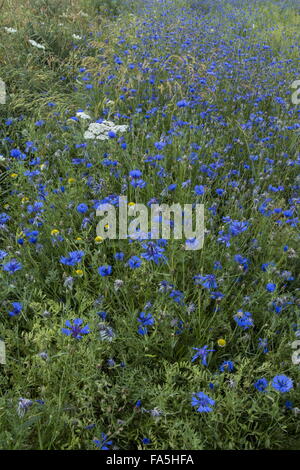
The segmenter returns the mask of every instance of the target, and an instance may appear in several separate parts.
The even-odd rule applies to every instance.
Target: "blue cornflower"
[[[108,265],[103,265],[98,268],[98,273],[103,277],[111,275],[112,271],[112,266]]]
[[[144,437],[142,440],[142,443],[147,445],[148,444],[152,443],[150,442],[152,441],[148,438]]]
[[[44,204],[41,202],[34,202],[34,204],[29,204],[27,207],[27,211],[29,214],[34,213],[36,213],[43,212],[43,208]]]
[[[142,176],[142,172],[139,170],[132,170],[129,172],[129,176],[133,179],[138,179]]]
[[[224,194],[225,190],[220,188],[217,188],[216,191],[217,195],[221,195],[220,196]]]
[[[233,220],[235,221],[231,221],[229,228],[229,232],[232,236],[236,236],[243,232],[247,230],[249,226],[249,222],[245,221],[241,221]]]
[[[216,281],[216,277],[213,275],[197,275],[193,277],[195,285],[202,285],[202,287],[209,289],[214,289],[218,288],[217,282]]]
[[[272,382],[272,387],[276,390],[282,393],[283,393],[287,392],[293,388],[293,383],[292,379],[291,379],[285,375],[278,375],[276,376],[275,376]]]
[[[12,310],[8,312],[9,316],[15,316],[19,315],[22,310],[23,306],[22,303],[18,302],[12,302],[12,304],[11,304],[13,308]]]
[[[238,254],[234,256],[234,261],[238,263],[241,267],[242,266],[244,271],[247,271],[248,269],[249,263],[249,259],[239,254]]]
[[[73,266],[81,262],[82,258],[84,255],[85,254],[84,251],[78,250],[80,251],[69,252],[67,257],[61,257],[60,259],[60,263],[66,265]]]
[[[268,385],[268,383],[267,379],[263,378],[259,379],[254,383],[254,386],[258,391],[263,392],[265,391]]]
[[[176,105],[180,108],[182,108],[188,106],[189,102],[186,100],[181,100],[177,102]]]
[[[268,341],[267,339],[259,338],[258,341],[258,348],[262,349],[264,354],[269,352],[268,345]]]
[[[107,361],[108,368],[109,367],[114,367],[116,364],[115,360],[113,358],[109,358]]]
[[[26,413],[30,406],[32,406],[34,402],[32,400],[20,397],[19,400],[17,410],[18,415],[21,417],[23,417],[25,413]]]
[[[10,156],[17,159],[17,160],[21,161],[26,159],[26,154],[22,153],[19,149],[12,149],[10,152]]]
[[[114,256],[115,260],[116,260],[120,261],[124,259],[124,255],[125,256],[123,252],[117,252],[117,254],[116,252]]]
[[[220,261],[216,261],[214,264],[214,266],[213,266],[215,270],[221,269],[220,270],[222,269],[222,265]]]
[[[93,423],[84,427],[85,430],[90,430],[95,428],[96,426],[97,425]]]
[[[82,203],[77,206],[77,211],[80,213],[86,213],[88,210],[88,206],[86,204]]]
[[[202,185],[196,185],[194,188],[194,190],[197,196],[198,195],[203,195],[205,192],[205,187]]]
[[[146,186],[146,182],[142,179],[132,179],[130,184],[135,188],[144,188]]]
[[[274,283],[267,283],[266,288],[267,291],[270,292],[274,292],[276,288],[276,284]]]
[[[166,143],[164,142],[155,142],[154,145],[158,150],[162,150],[166,145]]]
[[[234,365],[233,361],[227,360],[229,361],[225,361],[220,365],[219,370],[222,372],[232,372],[234,369]]]
[[[253,319],[250,312],[244,312],[240,310],[238,313],[233,316],[234,319],[238,326],[239,326],[244,330],[246,330],[254,325],[253,320]]]
[[[8,214],[4,213],[0,213],[0,226],[2,225],[6,225],[4,224],[9,221],[11,217]]]
[[[15,273],[17,271],[22,269],[22,264],[15,259],[10,260],[10,261],[3,265],[3,270],[10,273],[11,274]]]
[[[288,399],[285,403],[285,407],[289,410],[291,410],[293,407],[293,402],[292,402],[289,400]]]
[[[141,312],[138,318],[138,322],[142,323],[141,324],[138,329],[138,333],[142,335],[144,335],[148,333],[148,329],[147,326],[151,326],[154,325],[155,321],[153,317],[150,313]]]
[[[147,250],[141,254],[141,257],[147,260],[148,261],[154,261],[156,265],[157,264],[161,261],[165,261],[166,259],[167,258],[163,255],[164,249],[164,248],[159,247],[155,242],[151,241],[143,244],[142,243],[142,247]]]
[[[69,328],[63,328],[61,329],[62,333],[68,336],[72,336],[74,338],[78,339],[82,339],[82,335],[84,335],[90,333],[90,330],[88,325],[81,327],[83,320],[79,318],[78,318],[73,321],[73,326],[72,323],[68,320],[66,320],[65,325]]]
[[[97,447],[101,450],[110,450],[109,448],[113,443],[114,442],[110,440],[109,442],[108,437],[105,433],[102,433],[101,436],[101,440],[95,439],[93,441]]]
[[[213,352],[216,350],[209,350],[207,345],[205,345],[205,346],[201,348],[197,348],[193,347],[192,349],[196,350],[197,351],[195,355],[192,358],[192,362],[194,362],[198,357],[202,357],[201,358],[202,365],[207,366],[207,357],[209,352]]]
[[[212,412],[213,410],[212,406],[214,406],[215,402],[216,401],[212,399],[207,395],[203,392],[199,392],[194,394],[193,393],[191,404],[194,407],[198,407],[196,412]]]
[[[178,290],[174,289],[170,292],[169,297],[173,299],[173,301],[181,305],[185,304],[184,303],[184,293]]]
[[[137,256],[133,256],[129,259],[128,264],[131,269],[135,269],[140,267],[142,263],[141,259]]]
[[[8,254],[8,253],[3,250],[0,250],[0,261],[5,258]]]

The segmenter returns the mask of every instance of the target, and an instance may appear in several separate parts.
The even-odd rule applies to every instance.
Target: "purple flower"
[[[268,341],[267,339],[259,338],[258,341],[258,348],[263,350],[263,354],[264,352],[265,354],[269,352],[268,345]]]
[[[29,399],[24,398],[20,398],[19,401],[18,405],[17,412],[20,417],[23,417],[26,412],[33,403],[33,401]]]

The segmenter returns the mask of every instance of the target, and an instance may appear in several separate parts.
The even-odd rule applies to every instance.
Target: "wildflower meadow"
[[[300,144],[300,4],[295,0],[3,0],[0,7],[0,449],[17,450],[300,450],[300,265],[299,260]]]

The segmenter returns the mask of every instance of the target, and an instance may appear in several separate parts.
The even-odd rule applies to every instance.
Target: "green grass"
[[[235,1],[206,2],[176,0],[170,4],[152,6],[151,15],[143,10],[143,2],[53,0],[5,1],[1,9],[0,48],[1,77],[7,85],[8,99],[6,105],[0,105],[0,154],[6,159],[0,162],[0,210],[11,217],[2,235],[1,249],[9,253],[0,263],[0,334],[7,347],[7,363],[0,366],[0,449],[91,449],[104,431],[119,449],[299,449],[300,423],[295,409],[300,407],[300,369],[291,360],[295,330],[299,329],[299,308],[297,284],[299,265],[297,227],[285,222],[284,214],[263,215],[259,209],[264,200],[270,197],[269,210],[294,208],[299,184],[296,161],[299,154],[299,132],[286,129],[299,120],[298,110],[290,104],[291,82],[299,78],[299,8],[295,2],[247,2],[247,8]],[[207,231],[203,251],[185,251],[181,241],[171,239],[166,248],[167,263],[157,264],[144,260],[141,267],[133,271],[123,262],[114,260],[114,253],[125,252],[125,260],[144,251],[139,242],[105,240],[97,245],[94,202],[110,195],[123,193],[132,201],[146,204],[153,196],[166,203],[204,202]],[[124,149],[116,139],[82,145],[87,123],[70,119],[82,108],[95,120],[101,117],[132,126],[124,136],[128,148]],[[281,394],[269,385],[267,393],[258,392],[253,385],[261,376],[270,381],[281,373],[293,379],[293,391]],[[229,248],[218,242],[219,232],[226,229],[224,217],[249,222],[249,229],[232,239]],[[62,334],[66,319],[82,318],[92,331],[80,341]],[[224,299],[212,299],[209,290],[194,285],[193,275],[215,274]],[[216,401],[213,413],[198,413],[191,406],[191,395],[202,390]],[[139,336],[137,318],[149,301],[156,322],[149,335]],[[255,327],[245,331],[236,325],[232,317],[241,309],[252,313]],[[74,250],[84,250],[84,260],[76,267],[62,265],[59,258]],[[184,305],[176,302],[159,288],[164,279],[184,294]],[[191,360],[197,346],[216,350],[208,356],[208,367]],[[128,177],[130,170],[141,168],[147,187],[134,189]],[[158,169],[144,162],[144,157],[163,153],[164,178],[157,175]],[[11,157],[10,152],[16,147],[24,153],[29,140],[38,148],[23,161]],[[15,256],[24,267],[13,275],[6,274],[1,265]],[[99,321],[115,330],[113,341],[100,340]],[[42,199],[44,206],[35,223],[27,207]],[[34,401],[22,417],[17,412],[20,396]],[[103,264],[113,265],[113,276],[101,278],[96,269]],[[219,365],[227,359],[235,363],[234,373],[220,373]],[[192,107],[178,108],[177,101],[202,98],[203,102]],[[119,177],[101,162],[106,158],[118,161]],[[13,318],[8,315],[12,302],[22,302],[22,312]],[[233,260],[237,253],[250,260],[246,271]],[[264,354],[258,347],[258,338],[268,338],[269,353]],[[197,198],[192,188],[199,183],[206,186],[205,196]],[[30,243],[25,230],[38,230],[38,243]],[[84,216],[75,209],[79,203],[88,203],[89,211]],[[265,287],[269,281],[277,284],[276,292],[270,294]],[[211,178],[200,169],[205,164],[217,175]],[[284,304],[281,314],[274,313],[272,302]],[[52,230],[58,230],[64,241],[54,243]],[[289,270],[295,281],[285,281],[281,274]],[[264,121],[246,126],[255,114]],[[30,45],[29,38],[45,46],[45,50]],[[218,187],[227,190],[222,198],[215,197]],[[284,191],[272,192],[268,186],[284,186]],[[163,140],[168,144],[160,151],[154,145]],[[175,192],[165,191],[172,182],[178,184]],[[275,263],[266,272],[261,269],[262,263]],[[15,34],[4,31],[3,26],[18,29]],[[274,98],[281,97],[288,103],[285,108]],[[39,169],[39,174],[29,177],[25,172]],[[222,271],[214,270],[215,261],[222,263]],[[108,314],[105,322],[98,316],[101,310]],[[226,347],[217,346],[220,338],[226,339]],[[75,158],[85,159],[85,163],[73,165]],[[142,444],[143,437],[151,438],[151,445]],[[82,227],[83,217],[90,217],[90,223]],[[199,115],[208,108],[211,118]],[[125,283],[116,291],[116,279]],[[32,166],[27,163],[39,157],[40,161]],[[123,64],[115,65],[116,57],[121,57]],[[65,281],[72,276],[72,289]],[[290,399],[293,411],[285,405]],[[190,180],[191,184],[185,188],[182,183]]]

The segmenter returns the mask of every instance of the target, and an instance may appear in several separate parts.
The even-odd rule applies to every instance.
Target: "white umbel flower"
[[[103,122],[99,123],[95,122],[90,124],[87,131],[83,134],[85,139],[101,140],[108,140],[109,138],[108,132],[112,131],[116,133],[121,132],[126,132],[129,126],[127,125],[117,125],[112,122],[113,121],[108,121],[104,120]]]
[[[45,50],[46,49],[44,45],[40,44],[35,41],[31,39],[30,38],[29,42],[32,46],[36,47],[36,48]]]
[[[76,116],[82,119],[87,120],[91,119],[91,118],[87,113],[80,111],[79,110],[76,114]]]
[[[16,29],[9,27],[4,27],[4,30],[8,33],[9,33],[13,34],[17,32],[17,29]]]

